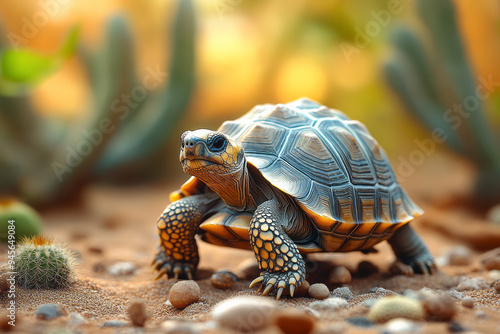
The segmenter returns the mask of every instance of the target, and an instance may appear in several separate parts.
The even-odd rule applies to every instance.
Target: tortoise
[[[193,176],[170,196],[171,201],[157,222],[157,226],[161,244],[152,265],[159,271],[157,279],[163,275],[192,279],[199,261],[195,235],[200,233],[202,240],[213,244],[253,250],[262,273],[250,285],[260,284],[263,296],[274,290],[278,300],[285,291],[292,296],[305,279],[305,263],[301,254],[320,252],[372,251],[375,244],[387,240],[400,261],[411,266],[418,273],[432,273],[435,269],[433,256],[408,223],[422,214],[422,210],[411,200],[397,181],[386,154],[362,123],[349,118],[343,113],[305,98],[287,104],[259,105],[237,120],[226,121],[216,132],[204,129],[184,132],[181,137],[180,160],[184,172]]]

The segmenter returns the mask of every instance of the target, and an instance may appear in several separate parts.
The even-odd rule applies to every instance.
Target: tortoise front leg
[[[152,263],[153,267],[159,272],[155,280],[166,274],[168,277],[173,275],[176,279],[184,277],[191,280],[196,270],[199,262],[198,250],[195,238],[204,215],[214,202],[214,199],[205,195],[194,195],[179,199],[168,206],[164,211],[157,223],[158,232],[160,239],[160,244],[158,252]]]
[[[260,205],[256,210],[250,223],[250,242],[256,257],[259,264],[259,268],[264,270],[259,277],[251,282],[250,287],[260,283],[261,287],[265,287],[262,294],[267,295],[273,288],[277,290],[276,297],[279,300],[284,290],[288,288],[292,298],[296,288],[301,286],[305,278],[305,264],[295,244],[284,231],[278,219],[279,213],[278,204],[274,201],[267,201]]]

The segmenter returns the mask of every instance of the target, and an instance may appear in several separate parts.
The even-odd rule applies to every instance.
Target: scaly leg
[[[408,224],[406,224],[397,230],[394,234],[388,241],[400,261],[411,266],[416,273],[431,274],[437,270],[433,257],[422,240]]]
[[[250,242],[256,257],[259,264],[259,268],[264,270],[259,277],[252,281],[250,287],[256,284],[260,283],[264,290],[262,294],[267,295],[274,287],[276,290],[276,298],[279,299],[285,289],[289,289],[290,295],[293,297],[294,292],[297,287],[301,286],[305,278],[305,264],[295,244],[284,231],[278,219],[279,215],[278,206],[276,202],[272,201],[267,201],[260,205],[256,210],[250,223]]]
[[[179,199],[168,206],[159,219],[157,223],[158,233],[161,241],[158,252],[152,264],[158,272],[157,280],[164,275],[170,276],[174,275],[175,279],[182,277],[192,279],[199,262],[198,250],[195,238],[203,218],[209,208],[213,206],[215,198],[213,196],[201,195],[194,195]]]

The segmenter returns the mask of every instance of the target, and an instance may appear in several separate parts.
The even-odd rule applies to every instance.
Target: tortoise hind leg
[[[421,273],[425,274],[434,273],[437,269],[432,255],[422,240],[408,224],[406,224],[398,229],[388,241],[399,260],[404,263],[411,266],[416,273]]]
[[[279,299],[285,290],[289,290],[291,296],[293,297],[295,288],[301,286],[305,278],[305,264],[295,244],[285,232],[279,222],[279,206],[276,202],[271,200],[259,205],[254,214],[250,224],[249,232],[251,245],[259,264],[259,268],[264,270],[259,277],[252,281],[250,287],[256,284],[261,284],[261,288],[264,288],[263,295],[267,295],[273,288],[276,289],[276,298]]]

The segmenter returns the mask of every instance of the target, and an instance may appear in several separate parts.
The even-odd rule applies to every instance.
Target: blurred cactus
[[[158,64],[154,64],[148,71],[150,76],[157,75],[146,83],[139,80],[135,68],[133,41],[128,24],[122,16],[115,16],[109,21],[102,47],[94,53],[81,46],[77,46],[77,34],[73,30],[57,53],[58,57],[44,56],[29,50],[10,50],[0,41],[0,65],[10,69],[1,73],[0,83],[0,189],[5,194],[19,196],[37,206],[55,203],[75,197],[85,184],[104,175],[125,179],[140,167],[148,171],[159,164],[153,159],[156,152],[163,148],[169,134],[187,107],[190,100],[195,80],[194,66],[195,22],[191,0],[180,0],[172,29],[171,60],[166,73],[160,74]],[[71,54],[75,48],[88,74],[93,96],[93,111],[88,119],[68,126],[59,120],[43,118],[34,109],[27,94],[31,86],[41,80]]]
[[[451,148],[471,161],[477,166],[479,173],[473,198],[476,204],[482,207],[488,207],[500,202],[500,139],[495,136],[488,126],[482,102],[490,94],[496,82],[491,82],[491,78],[474,78],[462,42],[456,20],[455,8],[450,0],[435,1],[431,0],[418,0],[416,4],[420,18],[424,25],[426,35],[416,35],[413,31],[405,27],[396,28],[393,35],[393,43],[396,49],[396,56],[384,65],[384,73],[390,86],[398,95],[408,110],[424,124],[439,141],[443,141]],[[426,52],[421,38],[426,39],[431,50]]]
[[[16,283],[23,288],[38,289],[57,289],[64,288],[70,285],[75,276],[74,267],[75,259],[73,255],[64,244],[47,237],[38,236],[24,239],[18,247],[15,257],[14,271],[16,274]]]
[[[34,209],[23,203],[12,199],[0,199],[0,241],[8,242],[9,238],[9,230],[12,230],[11,233],[11,241],[13,237],[14,240],[23,237],[37,236],[41,232],[42,226],[42,222],[40,217]],[[9,221],[14,221],[11,225]]]

